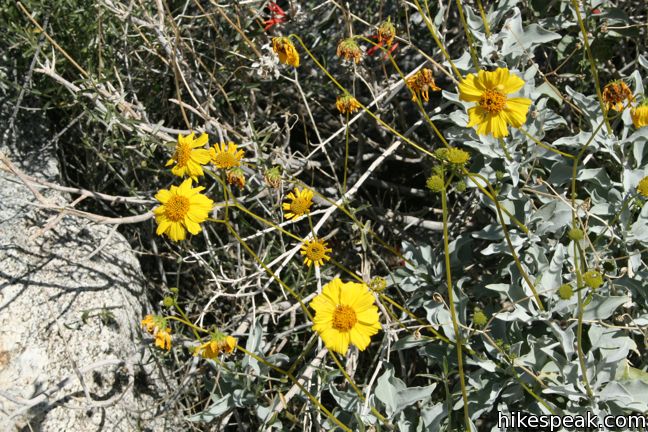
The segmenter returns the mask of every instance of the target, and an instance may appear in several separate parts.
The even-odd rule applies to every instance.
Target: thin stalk
[[[467,23],[462,5],[460,0],[456,0],[460,18],[468,44],[471,57],[474,66],[476,71],[480,71],[479,60],[474,46],[474,42],[472,34],[469,28]]]
[[[508,150],[505,143],[503,138],[498,138],[498,141],[502,150],[503,150],[505,156],[508,161],[513,161],[513,159]]]
[[[490,38],[491,34],[490,27],[481,0],[476,0],[480,13],[484,27],[485,33],[487,38]]]
[[[461,334],[459,328],[457,314],[455,310],[455,306],[450,263],[449,239],[448,226],[448,214],[446,190],[444,186],[441,195],[443,218],[443,236],[447,286],[449,307],[455,335],[460,383],[463,402],[465,427],[467,431],[471,430],[470,424],[470,419],[466,386],[463,365],[463,358]]]
[[[345,149],[344,170],[343,175],[342,194],[344,195],[347,190],[347,178],[348,168],[349,146],[349,114],[347,111],[346,115],[345,130]]]
[[[608,134],[612,134],[612,130],[608,120],[605,105],[603,99],[597,70],[590,46],[586,28],[580,14],[580,9],[578,4],[578,0],[570,0],[575,11],[578,22],[583,38],[584,45],[594,80],[599,103],[602,111]]]

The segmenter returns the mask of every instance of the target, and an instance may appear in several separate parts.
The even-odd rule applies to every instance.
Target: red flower
[[[268,31],[272,27],[277,24],[282,23],[286,21],[286,14],[284,10],[274,2],[270,1],[267,5],[267,7],[270,11],[271,18],[267,19],[263,23],[265,26],[263,31]]]

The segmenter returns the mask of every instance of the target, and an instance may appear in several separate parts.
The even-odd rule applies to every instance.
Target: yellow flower
[[[349,61],[353,60],[356,64],[360,62],[362,57],[362,51],[356,42],[353,38],[348,38],[339,42],[337,49],[337,56],[346,60]]]
[[[298,67],[300,63],[299,55],[290,39],[286,37],[274,37],[272,40],[272,44],[273,50],[279,57],[280,62],[286,64]]]
[[[637,190],[639,194],[646,198],[648,198],[648,176],[645,177],[641,179],[637,187]]]
[[[648,101],[644,101],[641,105],[632,108],[630,112],[633,124],[636,128],[640,128],[648,125]]]
[[[623,111],[625,105],[623,101],[631,102],[634,98],[630,89],[623,81],[614,81],[609,83],[604,87],[602,97],[606,105],[607,110],[612,109],[618,111]]]
[[[309,267],[313,264],[318,267],[323,265],[325,261],[331,260],[327,253],[332,252],[332,249],[327,247],[327,243],[325,241],[315,238],[305,241],[301,248],[301,255],[304,255],[304,263]]]
[[[531,103],[530,99],[521,97],[511,98],[507,96],[520,90],[524,86],[524,81],[516,75],[511,74],[507,68],[499,68],[492,72],[480,70],[477,75],[469,74],[459,84],[459,95],[461,100],[478,103],[468,110],[469,120],[467,127],[477,126],[477,133],[481,135],[491,134],[497,138],[508,136],[508,125],[518,128],[525,123],[528,110]]]
[[[221,353],[232,353],[237,344],[237,339],[231,336],[225,336],[221,334],[216,334],[207,342],[197,347],[194,352],[194,355],[209,359],[214,359]]]
[[[347,94],[347,95],[338,96],[336,100],[336,107],[340,113],[345,114],[350,114],[358,110],[361,106],[357,99],[351,95]]]
[[[290,192],[287,197],[291,202],[284,202],[282,207],[285,212],[285,217],[288,219],[295,219],[305,214],[309,213],[312,202],[313,194],[312,190],[295,188],[294,192]]]
[[[194,139],[195,134],[193,132],[186,136],[178,135],[178,140],[175,152],[172,158],[167,161],[166,166],[171,166],[175,161],[176,165],[172,169],[172,173],[180,177],[188,176],[196,181],[198,176],[203,176],[204,173],[201,165],[206,165],[209,161],[209,154],[208,150],[198,147],[203,147],[208,141],[208,135],[204,132],[199,138]]]
[[[313,330],[319,333],[326,347],[343,355],[347,352],[350,343],[362,351],[369,345],[371,337],[381,329],[377,307],[374,304],[374,297],[364,284],[352,282],[343,283],[338,277],[324,286],[322,292],[311,301],[310,305],[316,312],[313,322]]]
[[[202,230],[199,224],[203,222],[209,217],[209,213],[213,207],[213,201],[200,193],[205,188],[201,186],[194,188],[191,185],[191,180],[187,178],[179,187],[171,186],[170,190],[162,189],[154,196],[162,205],[153,210],[158,225],[156,233],[159,235],[166,234],[172,241],[180,241],[185,239],[186,234],[185,230],[187,230],[192,234],[197,234]]]
[[[416,102],[418,99],[416,95],[420,93],[425,102],[429,102],[429,97],[428,90],[437,91],[441,90],[435,83],[432,71],[427,68],[422,68],[409,78],[407,80],[407,85],[413,93],[412,101]]]
[[[228,169],[239,166],[244,155],[244,150],[237,150],[237,145],[232,142],[228,142],[227,144],[221,142],[219,145],[215,145],[209,149],[209,154],[212,162],[217,168]]]
[[[162,349],[170,350],[171,346],[171,329],[167,327],[165,319],[159,316],[147,315],[141,322],[142,327],[146,328],[146,331],[154,335],[155,339],[155,345]]]

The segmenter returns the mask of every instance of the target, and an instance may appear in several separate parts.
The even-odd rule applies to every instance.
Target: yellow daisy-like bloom
[[[159,235],[166,234],[172,241],[180,241],[185,239],[187,230],[192,234],[197,234],[202,230],[199,224],[203,222],[209,217],[209,213],[213,207],[213,201],[200,193],[205,188],[201,186],[194,188],[191,185],[191,180],[187,179],[179,187],[171,186],[170,190],[162,189],[154,196],[162,205],[153,210],[158,225],[156,233]]]
[[[468,127],[477,126],[477,133],[481,135],[491,134],[497,138],[508,136],[508,125],[518,128],[525,123],[528,110],[531,103],[531,99],[520,97],[510,98],[506,95],[517,93],[524,85],[524,81],[516,75],[511,74],[507,68],[499,68],[492,72],[480,70],[477,75],[469,74],[459,84],[459,95],[461,100],[478,103],[477,105],[468,109],[469,119]]]
[[[291,202],[284,202],[282,207],[285,212],[285,217],[288,219],[295,219],[310,212],[310,208],[313,203],[312,200],[314,195],[312,191],[308,189],[303,189],[295,188],[294,192],[290,192],[287,197]]]
[[[338,57],[343,58],[347,61],[352,61],[357,64],[361,61],[362,57],[362,51],[356,41],[352,38],[348,38],[339,42],[336,53]]]
[[[273,50],[279,57],[280,62],[286,64],[298,67],[300,63],[300,58],[298,53],[295,47],[289,38],[285,37],[274,37],[272,40],[272,46]]]
[[[155,345],[162,349],[170,350],[171,346],[171,329],[166,326],[166,320],[159,316],[147,315],[141,322],[142,327],[146,328],[146,331],[154,335],[155,339]]]
[[[227,144],[223,143],[214,146],[209,149],[209,155],[212,162],[217,168],[225,169],[229,169],[240,166],[244,154],[244,150],[238,150],[237,145],[232,142],[228,142]]]
[[[203,176],[204,173],[201,165],[207,164],[210,160],[208,150],[202,148],[208,141],[208,135],[204,132],[199,138],[194,139],[195,134],[193,132],[186,136],[178,135],[178,140],[175,152],[172,158],[167,161],[166,166],[169,166],[176,162],[176,164],[172,169],[172,173],[180,177],[188,176],[194,180],[199,176]]]
[[[605,86],[603,90],[602,97],[606,105],[607,110],[613,109],[620,112],[624,110],[625,105],[624,101],[630,102],[634,100],[631,89],[622,81],[613,81]]]
[[[351,95],[346,95],[338,96],[336,100],[336,107],[340,113],[345,114],[350,114],[358,110],[361,106],[357,99]]]
[[[209,359],[213,359],[222,353],[229,353],[233,352],[237,344],[237,339],[231,336],[218,335],[212,337],[212,339],[196,348],[193,355]]]
[[[648,176],[641,179],[637,187],[637,190],[639,194],[646,198],[648,198]]]
[[[409,78],[406,80],[407,85],[413,93],[412,101],[416,102],[418,99],[417,95],[420,94],[425,102],[429,102],[429,90],[436,91],[442,90],[435,83],[432,70],[426,68],[422,68]]]
[[[370,338],[381,329],[377,307],[374,304],[374,297],[364,284],[352,282],[343,283],[340,279],[336,278],[324,286],[322,292],[311,301],[310,305],[316,312],[313,322],[313,330],[319,333],[326,347],[343,355],[347,352],[349,344],[354,344],[361,352],[370,344]]]
[[[633,124],[636,128],[640,128],[648,125],[648,101],[644,101],[641,105],[632,108],[630,112]]]
[[[309,267],[313,264],[318,267],[322,266],[324,262],[330,260],[330,257],[326,254],[332,252],[332,249],[327,247],[327,243],[325,241],[315,238],[305,241],[301,248],[301,253],[304,257],[304,263]]]

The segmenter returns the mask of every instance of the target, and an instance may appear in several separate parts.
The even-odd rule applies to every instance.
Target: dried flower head
[[[300,63],[300,58],[298,53],[294,45],[291,40],[287,37],[276,37],[272,39],[272,46],[273,50],[279,57],[279,62],[297,67],[298,67]]]
[[[435,91],[439,91],[441,90],[435,83],[432,70],[426,68],[422,68],[410,77],[407,80],[407,85],[413,93],[412,100],[416,102],[418,98],[419,93],[425,102],[429,102],[429,90]]]
[[[602,98],[606,105],[607,110],[612,109],[621,112],[626,105],[625,100],[628,104],[634,100],[631,89],[622,81],[617,80],[607,84],[603,90]]]
[[[237,344],[237,339],[231,336],[227,336],[221,333],[217,332],[212,335],[209,341],[197,347],[194,352],[194,355],[209,359],[213,359],[217,357],[222,353],[229,353],[233,352]]]
[[[358,110],[361,106],[357,99],[351,95],[347,94],[346,95],[338,96],[336,100],[336,107],[340,113],[345,114],[350,114]]]
[[[362,51],[360,47],[357,43],[353,38],[348,38],[340,41],[337,47],[337,56],[347,61],[352,61],[357,64],[361,61],[362,57]]]
[[[377,33],[378,43],[390,47],[394,40],[396,33],[395,26],[391,23],[391,19],[389,16],[388,20],[383,22],[379,27]]]
[[[239,167],[235,167],[227,171],[226,176],[227,181],[230,185],[238,187],[239,189],[243,189],[245,185],[245,175],[243,170]]]
[[[167,327],[166,319],[157,315],[146,315],[144,319],[141,322],[142,327],[148,332],[152,334],[155,338],[155,345],[162,349],[170,350],[171,346],[171,329]]]
[[[282,180],[281,167],[279,166],[275,166],[265,171],[264,178],[267,185],[271,187],[276,189],[281,187]]]

